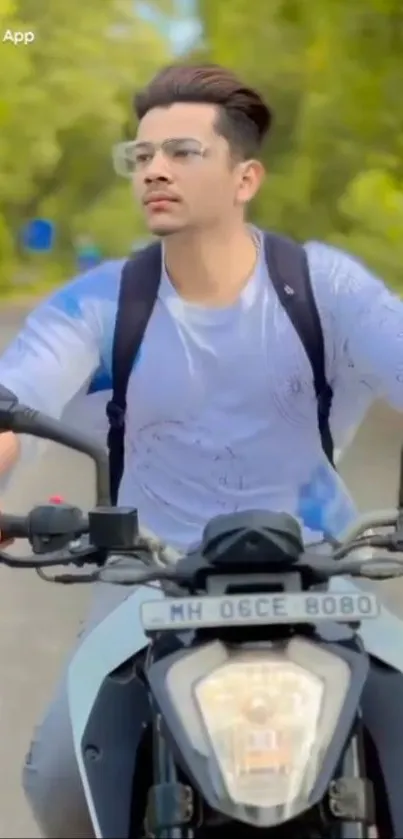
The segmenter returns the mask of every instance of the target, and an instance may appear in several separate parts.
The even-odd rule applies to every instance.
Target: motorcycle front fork
[[[154,722],[152,743],[153,753],[153,772],[154,778],[160,786],[161,794],[156,797],[154,805],[155,820],[157,824],[164,825],[170,824],[172,817],[172,800],[175,796],[174,789],[179,790],[180,784],[176,767],[171,751],[165,740],[164,734],[161,730],[161,716],[157,714]],[[192,830],[186,827],[174,827],[170,827],[157,829],[150,834],[156,839],[193,839],[194,834]],[[163,786],[167,791],[167,797],[163,793]],[[172,788],[172,793],[168,792]]]
[[[341,770],[341,776],[347,779],[361,779],[367,777],[367,770],[365,757],[363,729],[359,720],[356,732],[353,736],[343,759]],[[340,827],[339,839],[380,839],[375,825],[370,825],[359,822],[344,822]]]
[[[153,729],[153,775],[161,786],[172,787],[179,785],[178,775],[171,751],[161,730],[161,718],[159,713],[156,717]],[[360,780],[366,777],[367,772],[364,745],[363,731],[360,722],[344,756],[341,767],[341,777]],[[342,822],[337,834],[340,839],[381,839],[375,825],[370,825],[359,822]],[[191,829],[180,827],[160,828],[149,835],[157,839],[193,839],[194,833]],[[171,816],[171,808],[164,799],[164,795],[155,800],[155,815],[157,823],[162,825],[169,824]]]

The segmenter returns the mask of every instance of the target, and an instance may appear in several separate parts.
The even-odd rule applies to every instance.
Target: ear
[[[254,160],[249,160],[241,163],[239,167],[237,192],[236,197],[236,202],[241,205],[247,204],[254,198],[260,187],[265,177],[265,170],[263,165],[260,161]]]

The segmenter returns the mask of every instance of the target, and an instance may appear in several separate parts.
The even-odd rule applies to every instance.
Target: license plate
[[[271,594],[232,595],[215,597],[168,598],[164,600],[144,602],[141,607],[141,621],[145,630],[192,629],[221,626],[260,625],[314,623],[318,621],[357,622],[378,617],[379,607],[376,595],[368,593],[308,593],[293,594],[283,593]]]

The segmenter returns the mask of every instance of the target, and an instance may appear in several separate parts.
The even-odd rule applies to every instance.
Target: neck
[[[206,231],[174,235],[165,240],[165,265],[172,283],[179,295],[190,302],[215,305],[229,305],[235,301],[252,274],[257,261],[257,248],[250,229],[243,223],[230,228],[210,230]]]

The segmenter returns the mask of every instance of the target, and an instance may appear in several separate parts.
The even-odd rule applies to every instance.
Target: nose
[[[144,182],[148,185],[156,182],[171,183],[172,179],[166,155],[161,150],[157,150],[154,156],[147,166],[144,173]]]

